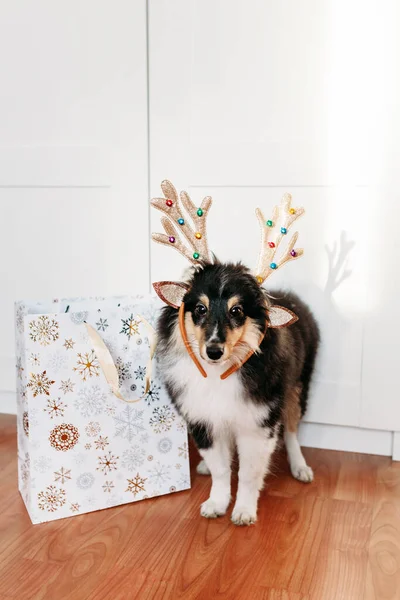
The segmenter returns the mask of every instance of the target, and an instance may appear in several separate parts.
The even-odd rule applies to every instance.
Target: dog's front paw
[[[202,517],[209,518],[216,518],[225,515],[230,499],[226,501],[216,501],[210,498],[207,501],[203,502],[200,509],[200,513]]]
[[[232,514],[231,518],[232,522],[236,525],[243,526],[247,526],[255,523],[257,519],[256,513],[250,510],[245,507],[235,507]]]
[[[314,475],[312,470],[309,466],[305,465],[299,465],[301,466],[292,465],[291,470],[293,477],[300,481],[308,483],[312,482],[314,478]]]

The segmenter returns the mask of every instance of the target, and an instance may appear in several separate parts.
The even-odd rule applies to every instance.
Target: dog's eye
[[[207,308],[205,305],[201,304],[197,304],[195,308],[196,315],[203,316],[207,313]]]
[[[235,317],[238,317],[243,315],[243,308],[239,305],[234,305],[230,310],[230,314]]]

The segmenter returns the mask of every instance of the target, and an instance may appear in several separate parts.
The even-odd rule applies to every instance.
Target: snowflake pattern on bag
[[[30,335],[31,340],[38,343],[43,346],[46,346],[56,341],[59,337],[59,331],[58,333],[59,326],[58,322],[54,319],[49,318],[48,316],[43,315],[39,316],[37,320],[33,320],[29,323]]]
[[[130,442],[140,433],[145,431],[145,428],[143,424],[144,420],[144,411],[142,410],[135,409],[128,404],[121,413],[114,417],[115,426],[115,435],[123,437]]]
[[[54,301],[55,314],[40,315],[40,305],[18,304],[16,308],[16,375],[18,383],[18,400],[19,486],[33,523],[45,522],[187,489],[190,485],[186,427],[183,420],[178,416],[154,370],[150,388],[145,395],[145,379],[149,353],[148,333],[140,317],[155,323],[161,304],[159,299],[143,298],[88,300],[82,298]],[[101,336],[109,350],[116,366],[121,394],[128,403],[114,396],[105,378],[88,333],[86,322]],[[52,304],[44,303],[46,309]]]
[[[38,497],[38,506],[41,510],[51,512],[55,512],[57,509],[62,507],[66,502],[66,493],[64,489],[58,488],[54,485],[50,485],[43,491],[39,492]]]
[[[139,492],[144,492],[146,491],[144,485],[146,481],[146,479],[141,477],[138,472],[137,475],[131,479],[128,479],[128,487],[126,491],[132,492],[135,497]]]
[[[33,398],[41,394],[50,395],[50,390],[51,386],[56,382],[51,380],[47,377],[46,370],[41,373],[31,373],[29,382],[26,387],[31,388],[33,394]]]

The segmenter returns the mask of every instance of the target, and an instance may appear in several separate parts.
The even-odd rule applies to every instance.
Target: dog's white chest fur
[[[267,406],[258,406],[247,400],[244,388],[237,373],[232,374],[226,380],[221,380],[220,376],[226,369],[227,365],[210,365],[202,362],[208,376],[204,378],[193,363],[189,356],[183,356],[175,365],[168,369],[168,376],[176,381],[178,387],[184,387],[184,392],[179,399],[180,410],[190,423],[200,422],[209,426],[214,433],[221,431],[235,434],[239,431],[250,431],[259,426],[263,419],[267,417],[269,411]]]

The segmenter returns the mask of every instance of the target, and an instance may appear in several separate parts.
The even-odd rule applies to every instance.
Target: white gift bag
[[[152,329],[162,302],[150,296],[56,300],[48,303],[16,302],[16,332],[19,481],[19,488],[32,522],[39,523],[141,500],[190,488],[187,432],[185,423],[176,412],[157,376],[151,373],[151,352],[154,348]]]

